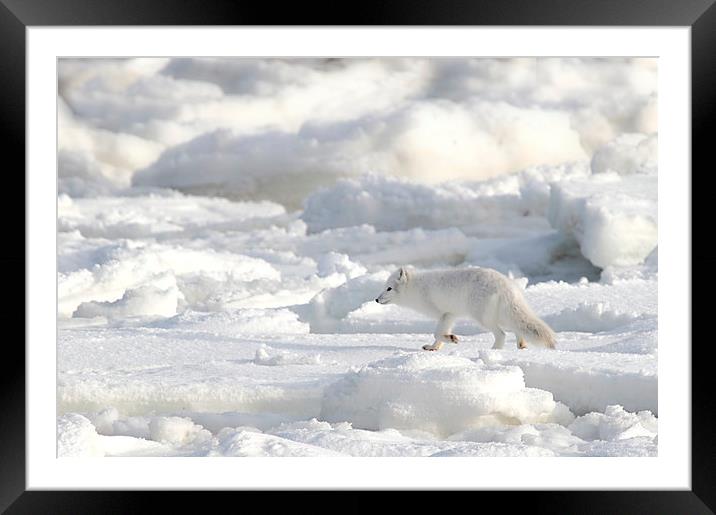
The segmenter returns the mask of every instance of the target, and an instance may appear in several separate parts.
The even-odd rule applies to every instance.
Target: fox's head
[[[404,290],[409,278],[409,272],[406,267],[402,267],[396,271],[393,272],[386,282],[385,286],[381,294],[375,299],[377,303],[384,304],[395,303]]]

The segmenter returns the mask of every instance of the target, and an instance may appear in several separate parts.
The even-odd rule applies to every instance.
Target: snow
[[[297,365],[306,364],[311,364],[320,365],[321,361],[320,354],[309,356],[296,353],[276,351],[266,346],[262,346],[256,351],[254,363],[258,365],[269,366],[279,366],[291,364]]]
[[[274,59],[62,59],[59,66],[57,272],[57,456],[295,456],[299,457],[368,456],[655,456],[658,451],[658,269],[656,67],[654,59]],[[420,269],[490,267],[512,277],[535,312],[557,333],[557,350],[519,349],[510,333],[502,350],[492,350],[493,337],[470,319],[458,319],[454,331],[461,340],[434,353],[420,350],[432,341],[436,321],[402,308],[374,302],[391,272],[406,264]]]
[[[207,431],[200,426],[194,424],[190,419],[179,417],[153,417],[149,423],[149,439],[163,443],[178,446],[184,446],[190,443],[194,445],[201,445],[201,441],[211,440],[211,433]]]
[[[430,455],[443,452],[453,455],[490,454],[488,444],[471,447],[465,442],[487,443],[474,435],[479,428],[496,432],[504,446],[491,449],[500,455],[597,455],[600,451],[584,442],[612,440],[567,433],[557,442],[546,434],[567,431],[575,415],[603,415],[609,406],[622,402],[627,413],[656,412],[656,363],[652,354],[601,352],[625,335],[621,333],[559,333],[559,351],[549,352],[534,349],[493,351],[491,337],[483,333],[464,337],[461,343],[441,353],[422,353],[420,346],[431,341],[430,334],[267,334],[247,337],[177,325],[170,328],[138,327],[119,329],[95,327],[65,331],[60,348],[59,412],[81,413],[93,422],[100,436],[121,436],[162,443],[167,455],[222,455],[220,441],[192,440],[201,431],[185,422],[170,431],[190,436],[155,440],[158,428],[171,422],[151,422],[156,417],[185,418],[214,435],[233,428],[246,428],[351,455]],[[516,430],[543,435],[527,449],[503,439]],[[632,441],[650,455],[654,445]],[[564,437],[578,443],[568,449],[561,448]],[[262,455],[288,455],[275,449]],[[298,432],[298,425],[320,420]],[[156,450],[135,449],[138,456]],[[386,434],[393,435],[390,445],[383,441]],[[111,352],[104,349],[111,334]],[[635,448],[624,452],[641,453]]]
[[[317,185],[330,185],[338,177],[351,177],[375,170],[418,180],[480,180],[542,164],[554,165],[591,156],[595,149],[623,133],[654,133],[657,129],[657,70],[654,59],[530,58],[505,59],[415,58],[370,59],[158,59],[65,59],[59,72],[60,110],[60,191],[82,196],[131,184],[177,187],[244,198],[270,198],[294,205]]]
[[[656,133],[648,135],[640,133],[633,134],[622,134],[596,150],[591,161],[591,168],[594,173],[601,173],[614,172],[624,175],[639,173],[640,174],[656,174],[658,163],[658,141]]]
[[[169,149],[151,165],[138,171],[132,180],[135,185],[185,188],[189,190],[227,184],[239,196],[269,197],[290,204],[316,184],[328,183],[332,177],[361,175],[376,170],[413,179],[430,180],[438,163],[450,162],[450,168],[443,173],[455,178],[489,177],[520,170],[536,162],[554,164],[586,158],[577,133],[571,128],[568,116],[556,109],[518,107],[503,103],[473,101],[458,103],[425,99],[380,117],[369,116],[317,126],[305,124],[296,132],[270,131],[250,135],[230,129],[220,129]],[[303,181],[288,180],[294,187],[286,190],[287,176],[302,176]],[[206,171],[200,175],[193,173],[198,167]],[[498,140],[507,131],[510,137]]]
[[[555,399],[566,404],[577,414],[583,414],[592,411],[604,411],[610,403],[619,403],[631,411],[648,410],[655,414],[658,414],[656,363],[651,355],[628,354],[615,352],[605,353],[594,350],[587,352],[568,352],[559,350],[551,355],[529,351],[515,355],[515,351],[484,351],[480,356],[489,364],[519,365],[524,374],[525,385],[535,388],[540,388],[553,393]]]
[[[597,267],[604,268],[611,266],[625,266],[641,264],[656,247],[658,240],[657,199],[657,177],[653,175],[633,174],[625,176],[605,172],[586,179],[564,182],[554,185],[551,190],[551,199],[548,218],[553,227],[574,238],[579,244],[582,254]]]
[[[249,456],[262,457],[271,456],[294,457],[321,457],[340,456],[341,454],[318,446],[308,445],[288,439],[262,433],[258,431],[225,428],[218,435],[219,443],[217,451],[218,455],[245,457]]]
[[[247,256],[209,250],[196,250],[185,247],[147,242],[135,243],[129,239],[111,247],[97,263],[88,268],[81,268],[59,274],[58,287],[60,299],[59,315],[70,318],[76,310],[87,313],[151,314],[141,308],[151,308],[152,302],[158,298],[169,304],[184,302],[197,303],[203,301],[230,302],[230,299],[214,299],[217,293],[213,286],[214,282],[280,280],[280,272],[265,261]],[[174,310],[163,309],[162,314],[175,314]],[[177,288],[177,282],[185,285],[181,292]]]
[[[244,308],[235,310],[214,312],[199,312],[188,310],[180,314],[151,323],[151,326],[171,330],[190,330],[200,332],[206,332],[216,336],[220,335],[229,336],[237,334],[305,334],[309,332],[308,325],[300,321],[295,313],[285,308],[276,308],[260,309]]]
[[[575,420],[569,427],[575,435],[583,439],[592,441],[597,440],[607,441],[622,440],[637,437],[655,438],[657,431],[657,418],[647,411],[641,411],[637,413],[629,413],[620,405],[612,405],[607,407],[604,413],[590,413]]]
[[[567,407],[555,403],[549,392],[525,388],[521,369],[517,367],[486,366],[481,362],[453,356],[435,356],[415,353],[370,363],[325,389],[320,418],[329,422],[350,421],[354,427],[373,430],[393,428],[425,431],[444,437],[470,427],[500,424],[518,424],[558,420],[564,423],[572,419]]]
[[[82,318],[105,317],[109,319],[123,319],[128,317],[145,316],[173,316],[176,312],[180,293],[175,282],[164,289],[153,285],[149,285],[126,289],[121,298],[111,302],[98,302],[94,301],[82,302],[73,313],[78,317]]]
[[[532,215],[545,215],[550,193],[549,182],[582,177],[589,175],[588,163],[575,162],[553,167],[540,166],[531,168],[520,173],[480,182],[445,182],[435,185],[426,185],[398,177],[387,177],[371,174],[351,179],[341,179],[333,187],[321,189],[306,199],[302,216],[310,232],[318,232],[331,228],[368,224],[381,231],[397,231],[415,228],[438,229],[448,226],[461,228],[469,234],[488,235],[494,224],[508,224]],[[520,220],[520,230],[525,231],[525,220]],[[539,228],[538,220],[527,220]],[[506,234],[503,228],[498,234]]]
[[[73,413],[69,413],[58,418],[57,426],[58,442],[57,453],[58,457],[85,457],[102,456],[103,452],[99,443],[99,439],[95,428],[89,420],[81,415]]]

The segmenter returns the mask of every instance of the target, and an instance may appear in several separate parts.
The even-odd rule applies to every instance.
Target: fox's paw
[[[452,334],[447,334],[449,335],[444,335],[445,338],[450,340],[452,343],[457,344],[459,341],[458,337],[456,335]]]
[[[422,349],[428,351],[435,351],[439,350],[442,346],[442,344],[438,342],[435,343],[435,344],[422,346]]]

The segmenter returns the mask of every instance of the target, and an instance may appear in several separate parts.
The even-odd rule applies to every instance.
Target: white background
[[[322,488],[571,489],[690,489],[690,366],[691,356],[690,305],[690,28],[277,28],[27,28],[27,223],[28,231],[27,322],[27,489],[121,488],[146,489]],[[657,458],[161,458],[56,458],[56,216],[56,143],[57,57],[81,56],[569,56],[654,56],[659,58],[659,453]]]

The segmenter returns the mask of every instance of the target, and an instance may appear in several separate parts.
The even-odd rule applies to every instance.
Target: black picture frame
[[[713,172],[707,168],[711,134],[716,118],[716,0],[493,0],[489,1],[443,0],[406,0],[356,4],[284,3],[278,8],[272,4],[241,1],[173,0],[0,0],[0,131],[5,162],[15,163],[6,170],[6,183],[12,192],[25,191],[24,176],[16,171],[25,169],[25,28],[32,26],[145,25],[456,25],[684,26],[691,28],[692,118],[692,171],[683,170],[692,177],[692,225],[709,219],[710,187],[693,187],[694,169],[701,177]],[[180,508],[219,506],[239,495],[242,503],[252,501],[257,492],[225,492],[27,491],[25,480],[25,358],[24,348],[25,330],[24,322],[17,338],[5,338],[0,397],[0,511],[12,514],[33,513],[133,513],[151,510],[152,500]],[[684,491],[449,492],[453,495],[478,495],[481,502],[492,501],[522,504],[534,513],[713,513],[716,509],[716,440],[713,429],[713,414],[716,409],[716,384],[709,360],[708,345],[692,345],[692,490]],[[290,501],[314,509],[332,505],[341,511],[362,512],[376,508],[359,492],[344,493],[338,506],[322,492],[292,492]],[[18,224],[6,229],[15,242],[0,252],[0,264],[7,270],[25,269],[25,225]],[[19,320],[25,320],[24,284],[19,273],[9,273],[4,282],[11,300],[2,312],[19,328]],[[693,303],[693,295],[709,287],[706,281],[692,283],[692,332],[684,331],[684,342],[672,342],[687,347],[707,317],[708,302]],[[691,247],[692,273],[716,262],[705,249]],[[442,498],[431,493],[411,491],[410,501],[428,508]],[[0,202],[3,220],[16,220],[21,206]]]

